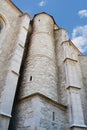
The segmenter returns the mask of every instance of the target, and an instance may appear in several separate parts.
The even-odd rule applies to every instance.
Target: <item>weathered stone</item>
[[[87,130],[87,96],[87,56],[83,56],[80,52],[69,39],[68,35],[66,30],[57,26],[54,21],[52,16],[45,13],[38,14],[34,16],[33,20],[30,23],[30,17],[27,13],[23,14],[10,0],[0,0],[0,20],[3,25],[0,30],[0,130],[60,130]],[[11,122],[9,121],[11,117]]]

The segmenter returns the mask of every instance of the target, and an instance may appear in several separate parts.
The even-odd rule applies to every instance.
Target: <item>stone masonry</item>
[[[9,0],[0,0],[0,130],[87,130],[87,69],[87,56],[84,56],[75,46],[69,38],[66,30],[58,26],[55,22],[53,17],[43,12],[39,14],[36,14],[32,20],[28,13],[24,13]]]

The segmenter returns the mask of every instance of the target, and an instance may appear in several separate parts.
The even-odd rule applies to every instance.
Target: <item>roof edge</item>
[[[42,98],[46,100],[46,98],[49,103],[50,101],[50,103],[55,105],[59,108],[64,111],[66,111],[67,107],[67,106],[56,101],[50,98],[43,94],[39,92],[35,92],[37,93],[32,93],[32,94],[19,99],[18,103],[19,102],[20,102],[24,100],[26,100],[30,98],[32,98],[36,96],[42,97]]]
[[[52,18],[53,21],[55,25],[59,28],[59,27],[56,23],[53,16],[45,12],[40,12],[42,13],[38,13],[34,15],[33,19],[37,16],[41,14],[45,14]]]
[[[16,9],[19,13],[23,14],[23,12],[11,1],[13,0],[5,0],[14,7],[14,9]]]
[[[79,54],[79,55],[83,55],[81,51],[76,47],[72,40],[69,39],[70,44],[76,49]]]
[[[21,13],[20,17],[25,16],[25,15],[29,17],[31,20],[32,17],[26,12],[22,14]]]

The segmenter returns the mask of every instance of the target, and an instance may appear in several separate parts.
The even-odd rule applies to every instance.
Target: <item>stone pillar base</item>
[[[85,125],[77,125],[73,124],[71,127],[71,130],[86,130],[87,126]]]
[[[0,130],[8,130],[8,129],[10,118],[6,116],[0,115]]]

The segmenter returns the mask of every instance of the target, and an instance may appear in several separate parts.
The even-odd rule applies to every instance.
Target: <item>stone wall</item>
[[[86,102],[87,96],[87,65],[87,57],[82,55],[69,39],[66,30],[61,28],[57,27],[52,17],[44,13],[39,14],[35,16],[30,25],[30,18],[28,14],[24,14],[18,9],[8,0],[2,0],[0,3],[0,19],[3,19],[4,25],[4,30],[0,34],[0,69],[1,67],[0,74],[0,129],[7,130],[8,128],[10,118],[14,99],[17,86],[18,79],[20,74],[21,74],[18,86],[18,89],[16,99],[18,95],[19,97],[14,105],[12,121],[9,129],[14,130],[70,130],[69,126],[73,130],[83,129],[86,127],[84,123],[83,114],[84,113],[85,122],[87,125],[87,109],[86,111],[87,105],[87,100]],[[24,54],[27,54],[24,57],[21,72],[20,70],[22,59]],[[26,38],[28,39],[27,44],[25,49]],[[28,31],[32,33],[31,35],[28,35]],[[28,51],[24,53],[24,49]],[[64,106],[68,105],[68,109]],[[79,97],[81,92],[81,98]],[[80,55],[78,59],[79,53]]]
[[[3,86],[5,83],[5,78],[7,74],[7,73],[10,63],[11,57],[12,59],[13,52],[15,48],[15,39],[17,36],[19,29],[19,27],[17,27],[17,24],[20,25],[20,22],[18,22],[19,18],[18,16],[22,14],[15,11],[14,10],[5,0],[2,1],[0,1],[0,16],[4,18],[5,22],[5,29],[3,35],[0,39],[0,68],[2,68],[0,72],[0,75],[3,75],[1,76],[0,77],[0,82],[1,80],[0,85],[1,86]],[[1,93],[1,89],[0,91]]]
[[[44,14],[36,15],[33,21],[33,31],[31,36],[30,45],[28,52],[27,57],[24,64],[25,64],[24,69],[22,74],[23,74],[21,81],[20,94],[20,98],[23,98],[32,94],[33,93],[39,92],[57,101],[58,101],[58,81],[57,70],[55,54],[55,44],[53,34],[53,27],[54,23],[52,19],[49,15],[42,13]],[[44,20],[45,18],[45,22]]]
[[[67,98],[66,85],[66,77],[65,73],[64,60],[64,50],[62,46],[62,42],[69,40],[68,39],[68,35],[66,30],[64,29],[61,29],[61,28],[54,31],[55,43],[56,47],[55,45],[56,59],[58,70],[58,88],[59,98],[58,98],[60,103],[65,104],[66,106],[67,102]]]
[[[40,96],[36,94],[37,95],[32,95],[32,96],[25,99],[21,101],[17,104],[17,110],[15,110],[16,112],[15,111],[14,115],[13,119],[14,117],[13,128],[11,124],[11,129],[14,130],[69,130],[69,126],[66,115],[66,107],[59,105],[61,104],[55,103],[56,102],[50,100],[44,96]]]
[[[87,56],[81,55],[80,57],[79,55],[79,60],[81,68],[82,75],[81,76],[82,86],[81,93],[82,105],[84,113],[84,117],[86,125],[87,125],[87,113],[86,115],[87,111]]]
[[[0,1],[0,19],[4,19],[3,20],[5,24],[4,29],[3,31],[5,32],[1,32],[0,37],[0,73],[0,129],[6,130],[8,129],[9,121],[11,116],[11,112],[13,104],[15,93],[17,85],[21,63],[24,50],[25,43],[29,25],[29,19],[30,19],[28,15],[27,14],[23,15],[21,11],[20,11],[8,0],[2,0],[4,1]],[[3,33],[3,36],[2,34]]]

